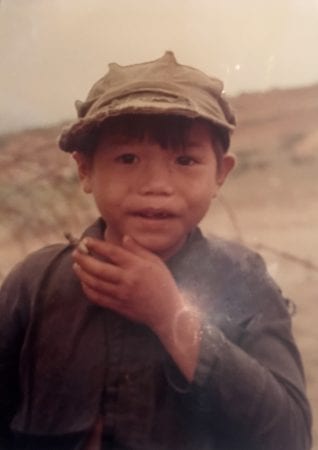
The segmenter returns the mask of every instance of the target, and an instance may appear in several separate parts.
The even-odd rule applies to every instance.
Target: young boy
[[[93,195],[101,218],[84,233],[79,246],[57,244],[35,252],[13,270],[2,286],[0,301],[0,407],[3,449],[55,450],[60,449],[201,450],[305,450],[310,448],[310,410],[306,399],[301,361],[290,330],[290,319],[282,293],[269,277],[259,256],[238,245],[215,238],[205,239],[197,227],[234,164],[234,158],[227,152],[236,120],[222,93],[222,83],[193,68],[178,64],[171,52],[156,61],[124,67],[112,64],[109,73],[94,85],[85,102],[77,104],[79,120],[61,134],[60,145],[63,150],[73,152],[84,191]]]

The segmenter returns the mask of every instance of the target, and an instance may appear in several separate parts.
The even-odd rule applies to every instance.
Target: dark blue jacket
[[[71,246],[61,244],[50,246],[32,254],[16,267],[6,279],[0,293],[0,423],[3,449],[46,450],[73,450],[82,448],[98,416],[103,416],[105,449],[162,450],[308,450],[310,446],[310,410],[305,394],[302,364],[291,333],[290,319],[285,299],[266,271],[263,261],[258,255],[238,245],[215,238],[205,239],[197,228],[180,252],[169,260],[168,265],[179,286],[203,312],[200,356],[194,381],[188,384],[154,334],[144,326],[129,321],[115,313],[92,304],[86,299],[72,270]],[[100,219],[84,234],[102,238],[105,225]]]

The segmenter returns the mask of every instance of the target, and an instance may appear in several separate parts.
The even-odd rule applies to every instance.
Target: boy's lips
[[[177,214],[169,210],[161,208],[156,208],[148,207],[150,208],[145,208],[137,210],[131,212],[131,215],[145,219],[152,220],[163,220],[172,219],[177,217]]]

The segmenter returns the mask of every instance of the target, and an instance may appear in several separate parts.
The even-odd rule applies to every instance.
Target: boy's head
[[[131,235],[143,246],[165,258],[170,257],[182,246],[188,234],[199,222],[207,212],[210,202],[234,165],[234,158],[227,153],[231,132],[235,125],[235,119],[228,104],[222,96],[222,83],[190,67],[179,65],[170,51],[161,58],[153,62],[124,67],[111,64],[109,73],[94,85],[84,103],[77,103],[79,120],[65,131],[60,138],[60,145],[63,150],[73,152],[85,192],[92,192],[98,208],[107,225],[107,238],[119,243],[125,234]]]

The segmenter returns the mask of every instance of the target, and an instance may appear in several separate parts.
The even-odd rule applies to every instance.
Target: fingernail
[[[81,253],[85,254],[89,254],[89,251],[87,247],[88,242],[87,239],[84,239],[80,241],[77,247],[77,248]]]

